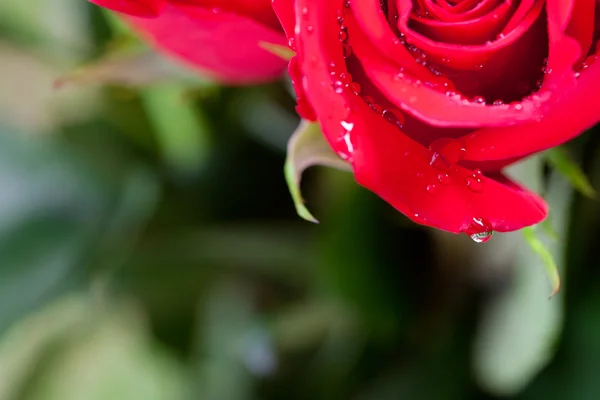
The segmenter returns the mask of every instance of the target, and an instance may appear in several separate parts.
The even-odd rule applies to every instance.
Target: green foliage
[[[522,391],[552,359],[561,333],[564,320],[563,294],[558,291],[560,283],[559,271],[564,271],[557,263],[564,265],[566,245],[563,239],[567,236],[568,218],[568,208],[571,202],[573,192],[567,183],[555,174],[551,178],[546,197],[554,216],[553,227],[559,237],[555,239],[544,235],[538,227],[525,228],[521,233],[517,232],[508,235],[513,247],[514,261],[513,274],[508,288],[485,303],[485,308],[479,324],[478,334],[474,343],[474,363],[475,373],[482,386],[492,393],[502,396],[514,395]],[[549,287],[544,275],[544,270],[549,277],[552,285],[552,298],[548,299]],[[535,168],[539,168],[539,160],[533,160],[529,168]]]
[[[316,223],[318,222],[305,206],[301,195],[300,186],[301,177],[304,170],[312,166],[317,165],[327,166],[339,169],[346,170],[350,169],[349,165],[334,154],[325,139],[318,124],[302,121],[289,140],[287,148],[287,157],[284,168],[284,172],[287,183],[298,214],[299,216],[308,221]]]
[[[98,399],[366,399],[595,399],[599,391],[600,329],[600,254],[594,239],[600,234],[600,209],[594,200],[573,194],[568,181],[551,172],[545,195],[551,207],[553,238],[538,227],[526,232],[536,254],[520,234],[498,234],[483,247],[467,238],[418,227],[355,183],[351,174],[313,165],[348,169],[349,165],[331,153],[317,125],[296,121],[294,101],[285,82],[246,88],[223,87],[194,75],[144,48],[116,18],[81,0],[5,0],[0,3],[0,71],[4,79],[0,96],[0,400]],[[552,152],[553,163],[583,194],[600,185],[600,142],[594,134],[585,147],[568,151],[584,172],[574,170]],[[555,260],[564,282],[560,292],[551,299],[541,256]],[[533,160],[514,173],[529,186],[541,191],[541,162]],[[289,193],[303,218],[312,219],[299,194],[301,177],[322,223],[315,226],[297,218]],[[62,77],[63,86],[55,91],[52,84]]]
[[[563,149],[558,147],[549,150],[545,153],[550,164],[568,180],[574,188],[584,195],[591,198],[596,198],[597,193],[589,181],[586,175],[577,164],[572,161],[568,153]]]

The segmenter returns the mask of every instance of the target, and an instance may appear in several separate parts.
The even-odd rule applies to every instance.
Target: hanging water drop
[[[482,218],[478,217],[474,217],[469,227],[465,232],[474,241],[478,243],[483,243],[488,241],[492,238],[493,230],[491,224],[486,220]]]

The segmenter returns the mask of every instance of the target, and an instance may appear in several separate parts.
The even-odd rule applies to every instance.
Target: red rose
[[[600,118],[600,63],[595,63],[600,11],[594,0],[370,0],[274,0],[273,5],[297,55],[289,66],[301,103],[298,111],[306,118],[318,120],[331,147],[351,164],[358,182],[379,195],[415,222],[452,232],[466,232],[484,238],[493,230],[511,231],[543,221],[547,214],[547,206],[541,198],[507,179],[499,172],[501,168],[523,157],[562,143],[595,124]]]
[[[186,62],[207,72],[222,81],[229,83],[244,83],[252,81],[263,81],[278,77],[285,67],[285,62],[276,56],[259,47],[258,42],[263,41],[278,44],[285,44],[285,38],[272,8],[269,0],[230,0],[226,1],[212,0],[89,0],[99,5],[126,14],[125,18],[144,36],[158,48],[176,56]]]

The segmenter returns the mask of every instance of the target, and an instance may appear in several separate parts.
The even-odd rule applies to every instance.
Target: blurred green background
[[[552,207],[550,229],[535,230],[560,265],[564,284],[560,294],[548,300],[551,291],[541,259],[531,251],[520,233],[499,234],[482,246],[463,238],[414,225],[372,194],[358,187],[348,173],[318,168],[307,171],[303,187],[309,206],[322,224],[312,225],[297,218],[282,175],[286,143],[298,123],[288,82],[245,88],[219,87],[148,51],[110,15],[82,0],[4,0],[0,2],[0,400],[191,399],[222,400],[261,399],[600,399],[600,250],[600,208],[597,201],[581,196],[539,156],[511,169],[511,174],[544,194]],[[582,167],[596,189],[600,187],[600,136],[588,132],[567,147],[568,154]],[[73,75],[75,68],[92,63],[98,66]],[[98,61],[108,54],[114,55],[110,62]]]

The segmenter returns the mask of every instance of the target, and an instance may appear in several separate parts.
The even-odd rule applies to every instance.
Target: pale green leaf
[[[559,235],[552,224],[551,215],[549,215],[549,217],[541,223],[538,225],[541,229],[545,235],[546,235],[554,241],[559,240]]]
[[[55,81],[55,87],[59,88],[69,85],[81,86],[86,85],[104,85],[108,84],[132,87],[140,87],[167,81],[181,81],[201,83],[197,77],[154,51],[147,50],[143,51],[110,53],[86,65],[80,67]]]
[[[208,158],[212,148],[212,134],[207,117],[200,108],[184,100],[186,86],[181,84],[171,84],[155,85],[141,90],[141,97],[149,119],[154,129],[157,141],[166,163],[178,173],[192,173],[197,172]]]
[[[498,397],[512,396],[523,390],[552,359],[563,324],[563,297],[561,292],[548,301],[549,285],[546,275],[550,276],[554,291],[558,290],[559,282],[558,276],[565,251],[565,243],[561,240],[556,240],[543,233],[542,226],[523,231],[500,235],[496,238],[507,241],[498,253],[503,255],[510,254],[505,260],[512,263],[510,284],[501,292],[484,304],[480,322],[474,343],[473,362],[475,375],[482,388]],[[553,213],[552,224],[559,237],[563,237],[568,227],[568,216],[573,192],[568,182],[555,172],[551,177],[546,199]],[[542,163],[529,164],[516,176],[528,186],[539,187],[542,174]],[[494,243],[490,242],[487,251],[493,250]],[[502,263],[502,270],[508,266]]]
[[[286,46],[281,45],[263,41],[259,41],[259,46],[265,50],[287,61],[291,60],[296,54],[293,50]]]
[[[582,194],[590,198],[595,198],[597,194],[584,172],[581,169],[573,160],[571,160],[567,152],[560,148],[554,148],[547,151],[546,154],[547,158],[551,165],[565,177],[566,177],[574,188]]]
[[[550,298],[557,294],[560,288],[560,276],[558,270],[558,266],[552,254],[540,239],[534,227],[529,227],[522,229],[523,236],[533,252],[539,256],[542,262],[552,286],[552,292]]]
[[[284,171],[286,181],[299,216],[308,221],[318,223],[315,217],[305,207],[300,188],[301,178],[303,171],[312,166],[319,165],[327,166],[343,170],[351,170],[350,166],[336,155],[331,149],[324,137],[318,124],[308,122],[303,120],[291,137],[288,143],[287,156]]]
[[[148,331],[148,327],[138,310],[128,305],[112,304],[88,296],[78,295],[61,300],[20,321],[0,337],[0,398],[9,400],[26,398],[32,400],[73,400],[77,399],[96,400],[104,399],[121,400],[136,399],[159,400],[164,399],[183,400],[189,398],[190,390],[183,366],[154,342]]]

